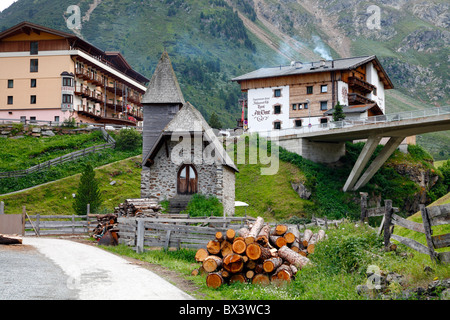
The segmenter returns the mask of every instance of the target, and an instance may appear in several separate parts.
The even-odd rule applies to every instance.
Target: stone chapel
[[[141,182],[141,198],[156,197],[159,201],[168,200],[178,197],[188,197],[196,193],[208,196],[214,195],[222,202],[225,215],[234,215],[235,187],[235,174],[238,169],[225,150],[222,143],[197,109],[184,99],[167,52],[164,51],[154,72],[142,101],[144,117],[143,126],[143,152]]]

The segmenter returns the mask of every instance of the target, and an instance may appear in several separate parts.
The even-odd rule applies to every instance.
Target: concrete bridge
[[[436,108],[378,116],[355,120],[346,120],[296,129],[289,129],[273,131],[259,134],[268,138],[273,141],[278,141],[279,145],[289,151],[294,152],[314,162],[331,163],[336,161],[345,154],[345,142],[363,139],[367,140],[343,188],[344,191],[357,190],[366,184],[395,150],[399,147],[406,137],[432,132],[450,130],[450,106]],[[380,153],[363,173],[364,169],[382,138],[388,139]]]

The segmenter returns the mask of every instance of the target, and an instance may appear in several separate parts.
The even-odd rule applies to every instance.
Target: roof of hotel
[[[93,56],[101,56],[118,70],[141,83],[146,83],[150,80],[145,76],[134,70],[132,68],[126,61],[121,53],[117,52],[104,51],[93,45],[87,41],[73,34],[53,29],[26,21],[24,21],[0,33],[0,41],[5,38],[13,36],[22,33],[31,34],[31,32],[39,33],[43,32],[69,39],[72,47],[79,48]]]
[[[300,62],[293,62],[288,66],[281,66],[261,68],[243,75],[233,78],[232,81],[238,82],[248,80],[296,75],[307,74],[322,72],[336,71],[351,70],[370,62],[374,63],[377,70],[381,73],[381,77],[385,84],[386,88],[393,88],[393,85],[391,81],[375,55],[366,56],[346,58],[331,60],[324,60],[304,63]]]

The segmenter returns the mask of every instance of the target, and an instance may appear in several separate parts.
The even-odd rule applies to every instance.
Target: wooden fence
[[[86,156],[92,153],[95,153],[108,148],[115,148],[115,142],[113,138],[102,128],[101,129],[103,136],[107,143],[90,147],[77,151],[70,153],[54,159],[49,160],[24,170],[20,170],[4,172],[0,172],[0,178],[18,177],[25,176],[29,174],[43,170],[48,169],[53,166],[55,166],[69,161],[73,161]]]
[[[369,217],[379,216],[383,216],[378,232],[379,236],[382,232],[384,235],[384,245],[386,250],[389,250],[391,238],[411,248],[416,251],[429,255],[432,260],[441,262],[450,263],[450,252],[441,252],[437,253],[435,249],[450,247],[450,233],[441,235],[433,235],[432,226],[450,224],[450,204],[443,205],[439,206],[425,207],[425,205],[420,205],[422,218],[422,223],[419,223],[405,219],[396,214],[399,210],[392,206],[392,200],[385,200],[385,207],[367,208],[367,194],[361,193],[361,221]],[[426,246],[412,239],[393,234],[395,225],[420,233],[425,234],[427,244]]]
[[[427,246],[426,246],[414,240],[396,235],[389,232],[385,237],[385,243],[391,238],[419,252],[429,255],[432,260],[439,262],[450,263],[450,252],[436,252],[435,249],[450,247],[450,233],[439,235],[433,235],[433,231],[431,227],[441,225],[450,224],[450,204],[428,207],[421,205],[422,223],[413,222],[402,218],[394,214],[391,216],[387,215],[384,220],[388,230],[391,224],[401,226],[411,230],[425,234]]]
[[[34,215],[30,215],[26,214],[23,234],[26,236],[31,236],[38,235],[36,236],[55,235],[84,235],[91,234],[93,230],[98,224],[96,214],[80,215],[42,215],[38,214]]]
[[[224,232],[228,229],[238,229],[246,225],[250,221],[256,220],[250,217],[216,217],[213,216],[204,218],[144,218],[118,217],[119,239],[119,243],[134,247],[137,252],[144,252],[144,246],[155,247],[162,247],[167,249],[171,247],[178,248],[199,248],[204,247],[211,238],[219,231]]]

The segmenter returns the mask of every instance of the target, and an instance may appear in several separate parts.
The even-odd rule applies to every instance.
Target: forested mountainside
[[[73,32],[101,49],[120,51],[137,71],[150,78],[164,48],[168,51],[186,99],[195,105],[207,119],[214,113],[218,115],[224,127],[234,127],[240,115],[238,100],[241,95],[239,87],[229,79],[261,67],[288,64],[293,60],[307,61],[376,54],[394,83],[396,89],[387,91],[387,109],[389,113],[448,105],[450,98],[448,65],[450,10],[448,1],[436,0],[377,0],[373,1],[357,0],[278,0],[79,0],[75,3],[71,0],[19,0],[0,14],[0,32],[22,21],[28,21],[68,32]],[[450,132],[418,136],[418,143],[424,146],[437,159],[447,159],[450,154]],[[73,15],[66,9],[72,5],[78,5],[81,13],[81,30],[68,30],[66,21]]]

